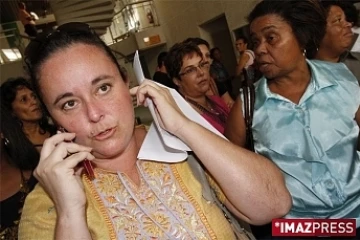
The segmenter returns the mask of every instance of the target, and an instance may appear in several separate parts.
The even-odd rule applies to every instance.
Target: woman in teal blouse
[[[357,148],[360,120],[360,89],[356,79],[344,64],[306,60],[316,53],[308,49],[316,49],[325,32],[326,20],[323,11],[316,1],[282,1],[261,1],[249,15],[250,31],[259,68],[264,76],[255,85],[256,96],[252,128],[256,152],[274,161],[284,174],[287,186],[293,198],[293,207],[285,218],[353,218],[357,219],[358,237],[360,224],[360,155]],[[245,146],[245,124],[243,116],[241,95],[237,100],[230,114],[225,134],[232,141],[241,146]]]

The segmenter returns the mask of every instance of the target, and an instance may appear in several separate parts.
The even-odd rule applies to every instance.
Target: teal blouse
[[[356,151],[359,128],[354,118],[360,104],[360,90],[357,80],[342,63],[330,63],[319,61],[308,61],[312,77],[309,86],[298,104],[270,91],[264,77],[256,83],[256,98],[254,111],[253,132],[256,152],[267,157],[277,164],[284,174],[287,186],[293,198],[293,206],[291,210],[285,217],[290,218],[357,218],[357,227],[360,227],[360,153]]]

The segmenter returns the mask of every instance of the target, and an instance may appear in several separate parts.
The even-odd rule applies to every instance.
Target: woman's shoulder
[[[355,100],[358,104],[360,100],[360,91],[359,84],[357,79],[344,63],[334,63],[317,60],[309,60],[308,63],[311,68],[312,72],[313,78],[317,85],[321,87],[332,86],[336,86],[336,91],[343,94],[343,96],[348,96]]]
[[[326,61],[316,60],[308,60],[308,62],[313,70],[315,70],[321,74],[324,74],[335,77],[340,80],[356,80],[355,76],[354,76],[344,63],[340,62],[336,63]],[[341,78],[338,78],[340,74]]]
[[[255,57],[255,55],[253,51],[248,49],[249,50],[245,50],[244,53],[246,53],[249,57],[250,59],[254,59]]]
[[[51,238],[51,235],[54,236],[54,231],[56,219],[56,212],[54,204],[41,186],[37,184],[32,192],[27,195],[24,206],[22,211],[22,215],[19,227],[19,239],[34,239],[35,235],[38,240],[39,239]]]
[[[38,207],[45,207],[48,205],[53,205],[53,203],[45,191],[41,186],[40,184],[36,184],[34,188],[27,196],[24,207],[25,208],[29,207],[28,208],[31,213],[31,211],[35,211],[34,209]]]
[[[245,50],[244,52],[251,55],[252,56],[254,56],[255,55],[253,51],[249,49]]]

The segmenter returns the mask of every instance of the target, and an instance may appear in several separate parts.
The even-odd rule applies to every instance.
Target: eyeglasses
[[[40,34],[34,39],[29,43],[25,50],[25,61],[27,64],[42,51],[45,46],[53,39],[54,39],[61,33],[66,33],[71,36],[79,35],[84,33],[88,33],[95,34],[95,33],[88,24],[80,22],[71,22],[59,26],[57,29],[50,33],[44,33]]]
[[[193,75],[197,74],[198,70],[198,69],[203,70],[201,71],[208,70],[210,67],[210,62],[208,61],[203,61],[205,62],[201,62],[197,65],[199,66],[191,66],[187,67],[185,71],[179,73],[180,76],[189,75]]]

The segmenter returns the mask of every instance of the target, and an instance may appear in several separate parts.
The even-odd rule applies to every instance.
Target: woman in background
[[[56,129],[53,125],[49,124],[49,121],[45,113],[43,112],[39,102],[35,94],[32,90],[30,83],[25,79],[21,77],[16,78],[8,80],[1,85],[1,101],[6,109],[10,111],[15,120],[33,145],[40,151],[43,143],[45,139],[56,133]]]
[[[185,42],[175,44],[169,51],[165,64],[169,75],[176,85],[179,92],[191,106],[223,135],[225,126],[230,109],[221,97],[214,95],[206,95],[209,89],[210,73],[209,71],[210,67],[210,62],[203,55],[200,49],[194,42],[184,41]]]
[[[168,90],[161,87],[154,82],[145,80],[140,87],[134,89],[130,92],[137,95],[138,104],[144,104],[146,98],[151,98],[163,128],[178,137],[193,150],[209,173],[209,182],[206,177],[201,183],[196,177],[188,161],[173,163],[151,161],[137,158],[144,135],[134,133],[141,130],[134,127],[134,109],[128,87],[129,82],[109,47],[84,23],[67,23],[57,28],[56,32],[49,35],[47,41],[39,46],[37,41],[31,42],[27,48],[26,61],[35,90],[56,123],[69,132],[57,134],[45,141],[41,154],[40,161],[35,173],[39,183],[27,198],[24,208],[18,236],[23,239],[213,239],[235,239],[236,232],[230,227],[237,222],[229,223],[218,205],[213,201],[207,201],[203,187],[207,183],[214,187],[214,193],[224,205],[238,217],[248,222],[259,224],[269,222],[272,218],[284,215],[289,208],[290,197],[285,187],[281,173],[269,160],[236,146],[186,118],[178,109]],[[89,178],[78,166],[85,158],[94,163],[95,178]],[[242,228],[239,234],[244,239],[250,238]],[[264,174],[256,174],[263,169],[267,169]]]
[[[325,35],[320,44],[315,55],[315,59],[337,63],[338,62],[343,62],[356,77],[360,83],[360,62],[359,53],[351,52],[351,48],[354,43],[354,34],[352,31],[352,25],[355,24],[349,21],[344,10],[348,6],[350,11],[356,7],[348,3],[344,3],[339,1],[321,1],[321,5],[322,5],[325,11],[327,18],[327,22],[326,31]]]
[[[23,133],[20,127],[16,122],[9,111],[1,104],[1,146],[0,152],[1,156],[0,161],[0,207],[1,211],[0,228],[0,239],[12,240],[17,239],[18,226],[24,201],[26,196],[34,187],[37,181],[33,176],[32,172],[35,168],[39,160],[39,154]]]
[[[223,83],[216,81],[215,80],[210,73],[209,78],[209,90],[207,91],[207,95],[210,96],[217,95],[215,96],[220,96],[229,108],[231,109],[232,106],[234,102],[230,95],[230,88]],[[205,40],[201,38],[196,37],[194,38],[188,38],[183,41],[183,43],[192,43],[198,46],[199,49],[202,54],[204,61],[212,62],[210,55],[210,47],[209,43]],[[211,73],[210,69],[209,72]]]
[[[306,51],[318,47],[325,33],[326,18],[323,10],[317,0],[293,1],[261,1],[249,15],[250,32],[259,69],[264,75],[255,85],[255,102],[252,128],[255,148],[256,152],[272,160],[283,172],[287,186],[292,196],[293,206],[285,218],[357,218],[358,238],[360,223],[360,156],[356,148],[359,134],[360,116],[360,90],[356,79],[344,64],[307,60],[307,56],[313,58],[314,51]],[[242,110],[244,105],[239,97],[230,113],[225,135],[233,142],[241,146],[245,146],[245,124]]]

